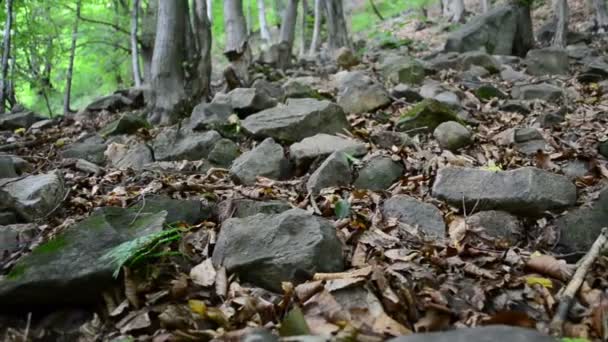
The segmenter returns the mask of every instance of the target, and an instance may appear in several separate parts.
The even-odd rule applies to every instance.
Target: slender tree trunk
[[[213,16],[213,0],[206,0],[207,15],[210,25],[212,25],[214,19]]]
[[[605,0],[592,0],[595,16],[596,25],[599,33],[604,33],[608,32],[608,14],[607,5]]]
[[[315,54],[319,47],[321,42],[320,41],[323,12],[323,0],[315,0],[314,7],[314,26],[312,39],[309,52],[309,55],[312,56]]]
[[[140,0],[133,0],[132,16],[131,29],[131,46],[132,68],[134,83],[136,87],[141,87],[142,83],[139,59],[138,38],[138,27]]]
[[[11,46],[11,32],[13,16],[13,0],[6,0],[6,20],[5,25],[3,47],[3,51],[1,65],[1,77],[0,102],[0,114],[5,112],[8,88],[8,71],[10,54]]]
[[[448,0],[447,3],[447,15],[450,21],[456,23],[462,22],[465,9],[463,0]]]
[[[326,0],[327,18],[329,37],[329,46],[331,50],[336,50],[342,47],[351,47],[351,43],[348,32],[344,13],[342,0]]]
[[[66,87],[64,96],[63,111],[64,115],[68,115],[72,112],[70,108],[71,93],[74,63],[76,51],[76,45],[78,36],[79,16],[80,18],[81,4],[82,0],[78,0],[76,4],[76,15],[72,32],[72,37],[70,53],[69,62],[66,79]]]
[[[224,73],[227,83],[228,89],[232,89],[236,87],[245,86],[249,85],[249,78],[248,69],[252,58],[247,36],[245,19],[241,0],[224,0],[224,16],[225,38],[225,49],[224,54],[230,62]]]
[[[283,4],[283,0],[274,0],[274,6],[275,14],[277,17],[282,18],[283,16],[284,7]]]
[[[193,16],[194,30],[194,34],[196,39],[199,58],[197,62],[195,83],[192,87],[194,91],[193,99],[198,100],[199,98],[208,99],[210,92],[210,85],[212,68],[211,59],[212,34],[211,29],[211,23],[208,19],[208,9],[206,0],[195,0]]]
[[[384,21],[384,19],[380,12],[375,4],[374,0],[369,0],[369,2],[371,6],[373,11],[378,18],[382,21]]]
[[[568,22],[569,20],[569,10],[567,0],[554,0],[554,12],[557,18],[556,23],[556,29],[554,39],[553,38],[552,46],[561,48],[565,48],[567,44]]]
[[[187,1],[170,1],[160,0],[158,4],[157,27],[151,69],[152,110],[149,116],[149,121],[154,124],[171,124],[177,121],[180,107],[186,98],[185,89],[185,76],[183,66],[186,61],[186,44],[185,40],[188,20],[187,13]]]
[[[308,6],[308,0],[302,0],[302,6],[301,27],[301,40],[300,51],[299,55],[303,57],[306,53],[307,45],[307,28]]]
[[[154,50],[154,45],[156,32],[158,5],[158,0],[149,0],[148,5],[144,13],[142,20],[141,48],[141,52],[143,64],[144,80],[148,84],[151,80],[151,67]]]
[[[525,57],[528,51],[534,47],[535,41],[534,43],[533,25],[531,15],[531,10],[530,5],[526,5],[523,1],[514,0],[510,3],[514,5],[517,11],[517,29],[514,41],[513,51],[512,52],[514,56]]]
[[[247,19],[246,17],[247,30],[247,34],[250,38],[251,37],[253,33],[253,23],[254,25],[253,18],[253,9],[252,7],[251,0],[244,0],[246,1]]]
[[[297,17],[297,12],[298,0],[288,0],[287,8],[285,10],[281,26],[279,50],[279,58],[277,62],[277,67],[284,70],[290,65],[292,54],[293,45],[295,37],[295,32]]]
[[[257,0],[258,12],[259,21],[260,25],[260,31],[261,37],[264,43],[266,44],[270,44],[272,39],[270,34],[266,17],[266,9],[264,0]]]

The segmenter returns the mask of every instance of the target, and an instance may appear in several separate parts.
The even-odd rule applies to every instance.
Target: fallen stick
[[[602,229],[600,234],[593,244],[590,249],[580,261],[577,265],[578,266],[571,280],[561,294],[559,304],[555,314],[549,327],[553,335],[563,336],[563,325],[566,319],[575,297],[579,289],[582,284],[587,273],[604,248],[608,239],[608,229],[606,227]]]

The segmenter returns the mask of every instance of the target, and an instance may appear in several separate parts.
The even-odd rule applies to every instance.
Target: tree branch
[[[92,41],[87,41],[79,44],[78,43],[77,48],[79,48],[86,45],[95,44],[105,45],[109,46],[131,53],[131,50],[128,48],[119,44],[101,40],[90,40]]]

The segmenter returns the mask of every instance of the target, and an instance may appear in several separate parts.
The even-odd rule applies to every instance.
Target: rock
[[[542,134],[540,131],[534,128],[521,128],[514,131],[513,141],[517,149],[521,152],[527,155],[531,155],[536,153],[540,150],[543,151],[547,148],[546,143]]]
[[[284,98],[284,93],[280,84],[278,84],[275,82],[270,82],[262,78],[255,80],[251,87],[256,89],[260,92],[265,94],[269,97],[279,100]]]
[[[239,147],[236,143],[229,139],[224,138],[216,142],[212,149],[208,155],[208,160],[213,163],[221,167],[229,167],[236,158],[240,155],[240,151]]]
[[[475,95],[481,100],[485,100],[488,101],[494,98],[502,99],[506,99],[508,96],[504,93],[492,85],[488,84],[484,84],[474,90]]]
[[[15,213],[11,211],[0,211],[0,226],[2,226],[16,224],[18,221],[17,217]]]
[[[250,115],[275,106],[277,105],[277,101],[266,93],[256,88],[237,88],[226,94],[227,102],[239,116],[239,117],[244,118]]]
[[[559,111],[555,112],[550,112],[541,114],[539,118],[539,122],[542,128],[551,128],[558,125],[564,121],[565,119],[565,112]]]
[[[314,78],[310,77],[298,77],[288,79],[282,86],[282,90],[284,94],[284,98],[312,98],[322,100],[323,96],[312,86],[316,82]]]
[[[499,61],[494,57],[484,52],[480,51],[470,51],[464,53],[460,55],[460,59],[459,64],[460,70],[467,70],[473,66],[477,66],[482,67],[491,73],[497,73],[501,70],[501,65]]]
[[[389,131],[376,131],[371,134],[370,138],[373,143],[379,147],[385,149],[390,149],[394,146],[399,148],[407,146],[412,146],[414,143],[411,137],[405,133]]]
[[[219,129],[222,127],[230,124],[229,118],[234,112],[233,108],[229,104],[215,103],[201,103],[194,108],[190,118],[188,128],[189,128],[195,131],[203,131],[213,129]]]
[[[32,124],[29,129],[32,130],[42,130],[56,126],[58,124],[58,120],[54,119],[48,119],[44,120],[38,121]]]
[[[18,176],[18,174],[13,159],[7,156],[0,155],[0,179],[3,178],[14,178]]]
[[[413,103],[414,102],[418,102],[423,100],[423,97],[415,90],[408,85],[401,83],[394,87],[391,91],[391,95],[395,98],[399,99],[403,99],[407,102]]]
[[[482,67],[474,65],[472,65],[469,69],[464,72],[461,78],[461,79],[466,80],[472,80],[481,78],[486,77],[490,75],[490,72],[486,69]]]
[[[276,143],[272,138],[268,138],[253,149],[241,155],[234,161],[230,170],[233,177],[238,183],[249,185],[255,184],[257,176],[260,176],[278,180],[286,178],[290,171],[289,161],[286,158],[282,146]]]
[[[180,200],[161,195],[146,195],[145,200],[141,200],[130,207],[131,212],[141,212],[158,213],[164,211],[168,212],[165,218],[167,224],[184,223],[191,225],[196,225],[211,217],[212,213],[212,207],[206,203],[202,203],[198,200]]]
[[[528,104],[522,101],[516,100],[506,100],[501,104],[499,108],[501,111],[512,112],[518,113],[524,115],[530,114],[530,110]]]
[[[556,32],[557,22],[554,17],[541,24],[543,25],[536,30],[536,37],[539,42],[544,45],[549,45],[552,41]],[[590,38],[588,33],[578,32],[568,30],[566,37],[566,41],[567,45],[580,43],[589,40]]]
[[[533,38],[525,36],[531,31],[531,24],[525,22],[525,16],[521,14],[516,5],[506,4],[508,5],[496,6],[489,11],[475,18],[449,34],[445,47],[445,51],[461,52],[484,50],[490,54],[505,55],[513,55],[522,56],[533,46]]]
[[[443,200],[456,207],[462,207],[464,202],[468,212],[474,207],[478,210],[501,210],[513,213],[533,216],[539,215],[548,210],[560,210],[576,204],[576,186],[566,177],[554,174],[532,167],[526,167],[514,170],[497,172],[479,169],[448,167],[438,171],[432,190],[432,195],[436,198]]]
[[[179,126],[173,126],[162,130],[153,141],[154,156],[156,161],[198,160],[207,158],[210,152],[218,141],[223,138],[218,132],[214,131],[199,132],[197,131],[190,131]]]
[[[552,48],[535,49],[528,51],[525,61],[527,65],[527,72],[532,75],[538,76],[545,75],[568,75],[569,71],[569,58],[566,49],[550,47]]]
[[[335,152],[328,157],[310,177],[306,185],[309,192],[314,194],[319,193],[322,189],[330,187],[348,186],[352,181],[352,171],[350,163],[345,153],[341,152]]]
[[[319,133],[335,134],[351,128],[341,107],[328,101],[319,101],[312,99],[289,99],[286,105],[281,105],[261,112],[248,117],[241,123],[245,132],[256,137],[271,137],[277,140],[288,142],[295,142]]]
[[[337,103],[343,108],[346,113],[353,113],[357,114],[375,111],[377,109],[388,106],[392,102],[387,91],[381,85],[374,82],[361,71],[354,71],[352,72],[342,72],[336,75],[338,86],[338,90]]]
[[[560,231],[560,246],[564,248],[569,252],[579,251],[588,251],[600,233],[602,228],[606,226],[606,222],[608,222],[608,187],[602,190],[597,200],[593,202],[591,206],[583,206],[577,209],[570,211],[565,215],[556,220],[556,224]]]
[[[598,57],[586,64],[578,78],[580,82],[588,83],[597,82],[608,79],[608,60],[603,57]]]
[[[479,229],[483,229],[483,233],[494,239],[505,241],[512,245],[516,244],[519,238],[523,235],[522,226],[518,218],[515,216],[503,211],[489,210],[491,211],[482,211],[469,216],[466,220],[467,226],[473,230]]]
[[[461,107],[460,98],[454,93],[450,91],[446,91],[438,94],[434,97],[434,99],[442,103],[450,106],[453,108],[459,108]]]
[[[105,157],[104,153],[107,147],[107,144],[101,136],[95,134],[93,135],[86,136],[81,139],[68,146],[61,152],[61,156],[64,158],[82,159],[98,165],[103,165],[105,162]]]
[[[393,161],[390,157],[379,156],[369,160],[363,168],[359,171],[359,175],[354,183],[354,187],[358,189],[365,189],[375,191],[380,191],[388,189],[393,184],[401,177],[404,171],[404,167],[401,163]]]
[[[441,83],[431,79],[427,80],[426,79],[420,90],[420,95],[424,98],[429,99],[433,98],[437,95],[445,90]]]
[[[398,221],[418,229],[426,235],[441,237],[445,236],[445,223],[441,211],[434,206],[430,204],[422,202],[412,197],[405,195],[395,195],[385,201],[382,207],[382,213],[385,220],[392,218],[398,219]]]
[[[0,115],[0,130],[15,130],[21,128],[29,129],[35,122],[44,120],[45,118],[38,115],[31,111],[21,111],[23,112],[7,113]]]
[[[0,300],[3,304],[2,310],[7,310],[11,307],[22,309],[26,307],[43,307],[47,305],[81,305],[97,301],[102,292],[110,288],[115,280],[112,275],[116,265],[101,257],[122,243],[141,237],[160,232],[166,222],[166,212],[148,213],[120,208],[105,207],[94,212],[91,216],[68,228],[51,240],[35,248],[32,253],[20,259],[4,280],[0,281]]]
[[[194,174],[203,174],[207,172],[214,167],[208,160],[202,159],[203,160],[191,161],[187,161],[183,160],[179,161],[169,161],[161,162],[163,161],[151,162],[143,165],[142,169],[148,171],[156,171],[166,173]]]
[[[590,162],[583,160],[577,159],[573,159],[575,160],[568,161],[566,165],[562,169],[563,173],[567,176],[574,179],[578,178],[582,178],[586,176],[592,170],[592,166]]]
[[[441,147],[454,151],[471,144],[472,140],[472,136],[469,130],[458,122],[449,121],[441,124],[434,130],[433,135],[438,141]]]
[[[230,199],[220,202],[215,209],[215,214],[220,222],[221,222],[232,217],[243,218],[259,214],[279,214],[292,208],[289,203],[281,200],[260,201],[249,199]]]
[[[446,105],[436,100],[430,99],[426,99],[416,105],[401,118],[397,125],[397,129],[400,131],[407,131],[420,129],[420,131],[432,131],[443,122],[450,121],[462,122],[455,112]]]
[[[146,164],[154,162],[154,159],[152,149],[144,143],[134,143],[129,145],[116,143],[112,143],[106,148],[105,155],[110,165],[118,169],[125,169],[142,170]]]
[[[384,59],[380,68],[381,71],[385,79],[389,82],[395,84],[401,83],[411,85],[421,84],[425,77],[425,70],[422,64],[412,57],[408,56],[393,55]]]
[[[134,101],[127,97],[120,94],[112,94],[107,96],[103,96],[96,99],[88,105],[86,106],[85,110],[91,112],[105,110],[110,112],[114,112],[123,111],[133,106]]]
[[[297,170],[304,171],[318,158],[325,158],[332,153],[340,151],[355,157],[361,157],[367,153],[367,148],[365,144],[353,139],[348,139],[336,136],[321,133],[311,137],[306,138],[299,142],[291,145],[289,149],[289,154],[295,165]]]
[[[90,174],[98,175],[102,173],[103,171],[99,166],[83,159],[78,159],[75,164],[75,168],[83,172]]]
[[[359,61],[352,50],[346,47],[342,47],[335,52],[334,56],[336,63],[340,68],[345,69],[349,69],[359,64]]]
[[[474,341],[479,342],[554,342],[557,340],[550,336],[542,334],[535,330],[518,327],[510,326],[493,325],[471,328],[463,328],[445,332],[421,333],[398,337],[388,340],[390,342],[470,342]]]
[[[526,100],[533,100],[537,99],[542,100],[549,102],[556,102],[560,100],[563,96],[563,92],[561,88],[547,83],[542,83],[538,84],[532,84],[517,86],[513,87],[512,94],[513,98],[517,99]]]
[[[500,73],[501,78],[505,81],[514,83],[515,82],[528,80],[529,76],[522,72],[517,71],[512,68],[512,67],[505,65],[504,65],[501,72]]]
[[[332,223],[322,218],[314,216],[301,209],[292,209],[279,214],[260,214],[244,218],[235,218],[225,221],[222,225],[212,258],[215,267],[225,266],[228,272],[237,273],[241,279],[275,292],[281,292],[281,282],[288,281],[297,284],[311,278],[316,272],[340,272],[344,268],[341,242],[337,238],[335,229]]]
[[[279,342],[279,338],[271,333],[271,332],[265,329],[261,328],[256,328],[254,329],[249,329],[246,333],[242,338],[242,342]]]
[[[144,119],[132,113],[128,113],[123,115],[118,119],[107,125],[98,132],[102,137],[106,137],[116,135],[128,134],[132,134],[136,133],[139,129],[144,128],[151,128],[150,124]]]
[[[599,153],[606,158],[608,158],[608,141],[606,141],[604,142],[599,144],[598,149]]]
[[[27,222],[31,222],[43,218],[50,213],[63,201],[66,190],[62,174],[56,171],[50,173],[28,176],[22,179],[4,179],[0,180],[0,206],[13,210],[19,215],[19,217]]]
[[[38,233],[37,225],[33,224],[11,224],[7,225],[0,225],[0,255],[7,255],[25,246],[35,238]]]
[[[572,58],[578,60],[582,60],[587,58],[598,57],[598,51],[591,48],[585,43],[576,43],[578,44],[568,45],[566,49],[569,58]]]

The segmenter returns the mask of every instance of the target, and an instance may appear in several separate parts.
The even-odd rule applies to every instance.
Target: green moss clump
[[[6,279],[9,280],[15,280],[25,274],[26,268],[24,265],[17,265],[13,267],[13,268],[8,274]]]
[[[417,130],[429,132],[434,130],[440,124],[447,121],[455,121],[459,123],[464,124],[463,120],[459,118],[455,111],[452,110],[449,106],[434,99],[425,99],[403,115],[397,124],[397,129],[401,131]]]
[[[54,252],[59,250],[67,245],[67,241],[65,237],[63,236],[59,236],[41,245],[35,249],[33,250],[32,254],[45,254]]]
[[[490,85],[482,85],[481,87],[477,88],[474,92],[477,97],[482,100],[490,100],[493,98],[505,99],[508,96],[496,88]]]

